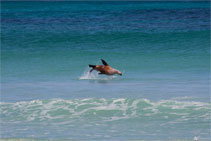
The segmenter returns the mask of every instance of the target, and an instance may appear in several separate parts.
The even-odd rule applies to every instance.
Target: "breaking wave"
[[[87,99],[80,99],[66,100],[60,99],[46,100],[42,100],[24,101],[13,103],[9,103],[1,102],[0,106],[1,118],[4,121],[12,122],[25,121],[55,121],[53,122],[80,120],[85,120],[89,119],[94,120],[98,120],[106,122],[118,120],[132,119],[136,119],[142,120],[147,118],[160,120],[158,119],[181,121],[196,119],[200,119],[204,121],[209,121],[211,104],[209,103],[186,101],[164,100],[161,101],[153,102],[147,99],[129,99],[125,98],[113,99],[101,99],[89,98]]]

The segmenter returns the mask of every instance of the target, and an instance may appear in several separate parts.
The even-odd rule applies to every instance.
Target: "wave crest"
[[[124,98],[114,99],[98,99],[90,98],[88,99],[83,99],[65,100],[61,99],[47,100],[39,100],[27,101],[12,103],[1,103],[1,109],[0,107],[1,116],[3,121],[40,121],[50,120],[55,121],[71,121],[77,119],[94,119],[104,121],[110,121],[124,119],[138,118],[140,121],[147,118],[166,119],[172,120],[173,119],[179,121],[186,120],[190,120],[195,118],[199,118],[209,121],[211,103],[195,102],[188,102],[171,100],[167,100],[155,102],[150,101],[147,99],[128,99]]]

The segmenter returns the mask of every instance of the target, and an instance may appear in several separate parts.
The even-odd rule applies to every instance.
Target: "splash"
[[[89,69],[88,67],[79,78],[79,80],[108,80],[115,79],[118,77],[116,76],[110,76],[100,75],[95,71],[91,72],[90,74]]]

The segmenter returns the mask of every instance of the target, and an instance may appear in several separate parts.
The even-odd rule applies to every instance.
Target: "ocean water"
[[[210,2],[105,2],[58,2],[54,1],[36,2],[3,2],[1,4],[1,88],[0,119],[1,126],[0,139],[48,139],[63,140],[67,139],[88,140],[132,140],[136,139],[151,140],[175,140],[179,139],[190,140],[211,140],[210,118],[211,114],[210,91]],[[100,58],[106,60],[108,64],[122,72],[122,76],[100,76],[95,72],[89,73],[88,64],[101,64]]]

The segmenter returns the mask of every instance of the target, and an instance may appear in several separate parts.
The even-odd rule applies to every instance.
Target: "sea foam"
[[[72,122],[77,119],[84,120],[88,117],[95,120],[107,122],[117,120],[134,119],[143,120],[147,118],[152,118],[157,120],[161,119],[165,119],[172,122],[180,122],[197,118],[209,122],[211,104],[209,103],[189,101],[185,101],[165,100],[154,102],[147,99],[133,99],[125,98],[107,99],[103,98],[99,99],[93,98],[89,98],[85,99],[79,99],[65,100],[61,99],[43,100],[24,101],[20,102],[12,103],[8,103],[0,102],[0,109],[2,121],[14,122],[33,121],[51,121],[55,122],[60,121],[65,122],[63,121]]]

